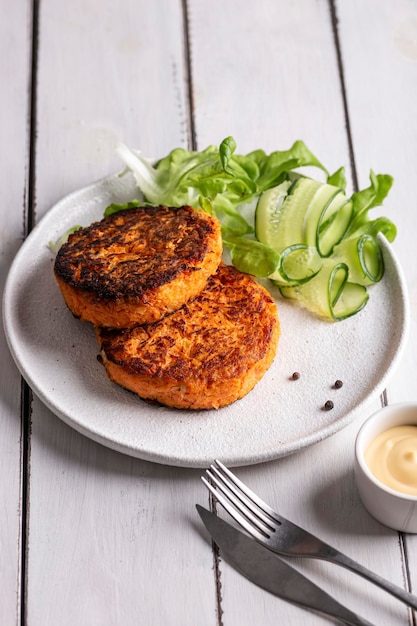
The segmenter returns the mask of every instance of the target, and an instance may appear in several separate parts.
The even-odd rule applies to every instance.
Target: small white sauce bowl
[[[417,496],[405,494],[390,488],[376,478],[365,462],[365,452],[372,441],[381,433],[395,426],[410,425],[417,425],[417,403],[406,402],[390,405],[379,410],[368,418],[363,424],[358,433],[355,444],[355,474],[358,490],[362,503],[371,515],[383,524],[393,529],[409,533],[417,533]]]

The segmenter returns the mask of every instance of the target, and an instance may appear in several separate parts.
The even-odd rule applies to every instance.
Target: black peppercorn
[[[340,389],[343,385],[343,381],[342,381],[338,379],[338,380],[335,381],[334,386],[336,389]]]
[[[333,409],[334,405],[333,401],[329,400],[327,400],[324,406],[325,410],[329,410]]]
[[[294,372],[293,372],[292,376],[292,380],[298,380],[300,377],[300,373],[296,371]]]

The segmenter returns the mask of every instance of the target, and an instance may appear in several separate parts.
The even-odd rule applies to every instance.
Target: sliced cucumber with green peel
[[[369,294],[364,286],[353,282],[346,282],[338,300],[333,306],[332,311],[332,318],[336,321],[340,321],[354,315],[364,308],[369,299]]]
[[[345,263],[335,263],[328,260],[318,274],[311,280],[301,285],[293,287],[281,287],[280,292],[286,298],[295,299],[311,311],[330,320],[339,321],[347,318],[359,312],[367,303],[369,296],[365,286],[348,281],[349,269]]]
[[[335,245],[341,241],[348,227],[352,213],[352,205],[347,199],[342,190],[334,186],[316,181],[308,178],[301,177],[290,186],[289,181],[267,191],[261,195],[256,208],[255,219],[255,230],[257,239],[280,252],[295,244],[303,244],[316,247],[321,256],[326,257],[330,255]]]
[[[328,184],[321,184],[312,198],[305,213],[304,224],[305,242],[309,245],[317,247],[317,238],[319,227],[319,225],[323,215],[327,212],[334,198],[342,193],[340,189]]]
[[[342,320],[360,311],[369,299],[366,286],[379,281],[383,277],[384,267],[382,253],[378,243],[372,234],[360,232],[347,237],[353,219],[354,205],[340,188],[327,183],[322,183],[306,177],[300,177],[292,183],[288,180],[262,194],[258,201],[255,214],[255,230],[257,239],[277,252],[280,256],[278,267],[269,277],[279,288],[283,297],[296,299],[311,311],[329,320]]]
[[[326,257],[330,255],[335,245],[341,241],[348,227],[352,214],[352,203],[348,201],[343,191],[335,186],[327,184],[323,184],[317,192],[311,202],[305,215],[305,241],[308,245],[312,245],[316,246],[321,256]]]
[[[328,211],[323,212],[319,221],[316,239],[316,244],[321,256],[326,257],[331,255],[335,246],[342,240],[346,232],[352,216],[353,207],[351,202],[347,200],[344,194],[338,194],[334,198]]]
[[[310,179],[301,177],[292,184],[288,181],[261,194],[255,211],[255,232],[258,240],[281,253],[285,249],[295,244],[305,243],[304,223],[305,215],[311,200],[323,183]]]
[[[321,269],[323,262],[315,247],[310,247],[304,244],[295,244],[282,251],[281,255],[280,264],[278,271],[268,277],[278,286],[293,286],[305,283],[313,278]]]
[[[350,274],[351,281],[364,285],[369,285],[380,281],[384,274],[384,264],[382,252],[378,243],[372,235],[364,234],[357,237],[353,237],[345,240],[335,247],[334,252],[335,257],[349,264]]]

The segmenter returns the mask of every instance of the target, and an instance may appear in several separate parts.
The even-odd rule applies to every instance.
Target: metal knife
[[[370,622],[359,616],[338,602],[322,589],[284,561],[254,540],[203,507],[196,505],[197,510],[204,524],[221,551],[223,557],[241,573],[253,583],[275,595],[294,604],[337,619],[344,624],[352,626],[373,626]]]

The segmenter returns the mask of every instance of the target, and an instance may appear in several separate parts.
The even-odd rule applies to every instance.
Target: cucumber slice
[[[328,320],[340,321],[357,313],[365,306],[369,298],[366,287],[356,283],[348,282],[349,268],[344,262],[335,264],[329,261],[313,279],[303,284],[292,287],[281,287],[280,291],[283,297],[295,299],[311,311]]]
[[[278,268],[269,277],[280,289],[282,296],[295,299],[311,311],[329,320],[342,320],[360,311],[369,299],[366,286],[381,279],[384,271],[382,255],[375,238],[368,233],[345,239],[352,218],[353,205],[342,189],[327,183],[323,183],[301,176],[292,185],[289,180],[263,193],[258,202],[255,214],[255,230],[258,240],[278,252],[280,256]]]
[[[363,235],[344,240],[334,248],[334,256],[348,264],[350,271],[350,277],[352,281],[364,285],[369,285],[380,281],[384,274],[384,264],[382,252],[378,243],[373,236],[364,233]]]
[[[275,243],[276,233],[279,231],[282,220],[282,207],[285,199],[292,184],[290,181],[285,181],[279,185],[264,192],[260,196],[255,211],[255,234],[257,239],[263,243],[272,247],[271,243]]]
[[[305,242],[311,246],[316,246],[321,256],[326,257],[330,255],[335,245],[341,241],[349,225],[353,210],[352,203],[348,201],[343,191],[335,186],[323,183],[312,200],[305,215]]]
[[[295,244],[306,243],[304,239],[304,220],[306,212],[311,200],[323,183],[310,179],[301,177],[291,185],[290,181],[286,181],[280,185],[261,194],[255,211],[255,232],[258,240],[280,252]]]
[[[317,235],[316,244],[321,256],[326,257],[331,255],[335,246],[342,240],[346,232],[352,216],[353,206],[351,202],[346,200],[345,194],[338,194],[332,201],[327,210],[322,213],[319,221]]]
[[[304,224],[305,240],[306,243],[311,246],[317,246],[317,237],[319,229],[319,225],[323,215],[327,210],[334,198],[341,193],[341,190],[329,184],[321,184],[317,190],[310,203],[305,214]]]
[[[304,244],[296,244],[289,247],[281,253],[280,265],[278,271],[268,277],[278,286],[292,286],[302,284],[312,279],[321,269],[323,262],[315,247],[310,247]]]
[[[332,308],[332,318],[336,321],[340,321],[345,319],[354,315],[364,308],[369,298],[369,295],[366,289],[366,287],[357,283],[350,282],[346,282],[339,298]]]

